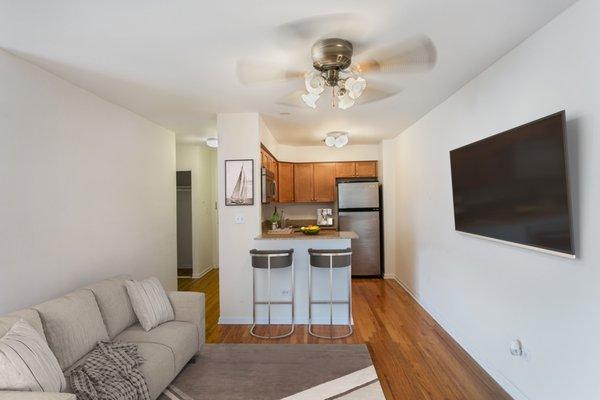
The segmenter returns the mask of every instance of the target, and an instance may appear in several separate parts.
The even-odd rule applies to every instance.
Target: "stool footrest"
[[[257,326],[257,324],[253,323],[250,329],[250,334],[255,337],[257,338],[264,339],[279,339],[287,337],[292,335],[295,329],[295,326],[292,322],[291,326],[291,329],[287,332],[283,334],[274,336],[268,335],[268,336],[256,334],[254,330]],[[270,326],[272,324],[263,324],[266,326]]]

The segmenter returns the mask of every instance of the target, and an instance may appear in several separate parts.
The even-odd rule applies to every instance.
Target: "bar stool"
[[[327,249],[323,250],[311,249],[308,250],[310,256],[309,271],[309,325],[308,330],[309,334],[315,337],[329,339],[340,339],[352,335],[353,331],[351,318],[352,314],[351,268],[351,262],[352,250],[349,248],[345,249]],[[312,268],[329,268],[329,301],[315,300],[312,299]],[[329,304],[330,312],[330,336],[325,336],[317,334],[312,331],[312,304]],[[348,268],[348,300],[333,300],[333,268]],[[333,304],[348,304],[348,332],[342,335],[337,336],[333,336]]]
[[[293,249],[287,250],[261,250],[251,249],[250,253],[252,261],[253,273],[253,316],[252,325],[250,329],[250,334],[255,337],[265,339],[277,339],[289,336],[294,332],[294,270]],[[291,278],[290,287],[291,299],[288,301],[271,301],[271,269],[278,269],[291,267]],[[271,336],[271,304],[283,304],[291,305],[291,329],[287,332],[281,335]],[[256,305],[267,305],[268,314],[269,336],[258,335],[254,331],[256,327]],[[267,269],[267,301],[256,301],[256,269]]]

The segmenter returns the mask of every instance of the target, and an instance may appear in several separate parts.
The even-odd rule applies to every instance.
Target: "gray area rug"
[[[249,400],[316,400],[320,399],[369,400],[381,400],[385,399],[368,351],[366,345],[311,345],[267,344],[263,345],[251,344],[219,344],[204,346],[195,363],[188,364],[161,396],[159,400],[236,400],[240,399]]]

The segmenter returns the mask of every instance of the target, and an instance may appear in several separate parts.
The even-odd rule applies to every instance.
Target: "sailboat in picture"
[[[251,193],[248,193],[248,185],[247,178],[243,161],[240,166],[239,172],[236,179],[235,184],[228,199],[228,205],[248,205],[253,204],[253,200],[251,197]]]
[[[244,171],[243,164],[240,169],[240,172],[232,193],[231,198],[231,202],[235,204],[244,204],[246,197],[246,186],[245,182],[246,178]]]

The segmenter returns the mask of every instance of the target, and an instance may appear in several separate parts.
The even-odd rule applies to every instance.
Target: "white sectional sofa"
[[[146,333],[138,323],[125,287],[126,276],[120,276],[85,287],[56,299],[0,317],[0,338],[4,335],[16,321],[22,318],[28,322],[45,337],[67,378],[70,370],[83,363],[98,341],[106,340],[137,343],[140,355],[146,360],[140,368],[146,380],[151,397],[155,400],[181,370],[199,351],[204,342],[204,294],[195,292],[167,292],[175,313],[175,320],[164,323]],[[75,400],[75,395],[71,394],[70,385],[66,393],[44,393],[0,391],[0,399],[31,400]]]

